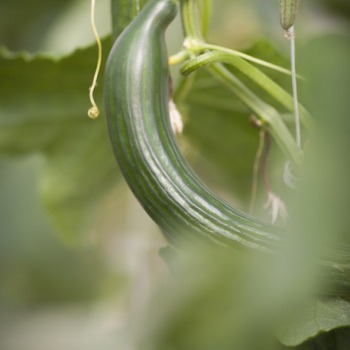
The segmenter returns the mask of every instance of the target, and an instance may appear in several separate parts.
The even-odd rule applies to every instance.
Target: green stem
[[[294,111],[295,105],[293,97],[265,74],[254,66],[240,57],[227,52],[217,51],[212,51],[200,55],[187,61],[180,69],[182,74],[188,75],[196,70],[215,63],[227,63],[245,75],[266,92],[284,107],[290,111]],[[300,105],[300,112],[302,121],[305,127],[310,131],[312,127],[312,120],[310,114]]]
[[[202,36],[198,28],[195,17],[196,11],[197,10],[193,0],[181,0],[180,4],[181,8],[181,15],[184,33],[185,33],[185,37],[190,39],[191,40],[197,40],[202,41]]]
[[[212,0],[201,0],[199,8],[200,12],[200,26],[201,32],[204,38],[206,36],[209,28],[211,18],[212,6]]]
[[[207,69],[218,79],[234,92],[238,98],[248,106],[256,115],[261,121],[265,127],[272,135],[279,146],[288,158],[296,165],[300,165],[302,162],[302,155],[297,146],[292,136],[277,112],[274,108],[264,102],[248,88],[235,76],[221,64],[214,64]]]
[[[279,72],[287,75],[291,75],[292,74],[291,70],[282,67],[252,56],[237,50],[230,49],[216,45],[205,43],[200,43],[200,46],[202,50],[213,50],[227,53],[236,56],[238,56],[244,59],[265,67]],[[303,77],[298,76],[298,78],[302,78]]]
[[[274,138],[279,146],[291,162],[299,166],[302,162],[302,155],[288,129],[282,120],[278,112],[272,107],[263,101],[248,88],[243,83],[221,64],[216,63],[211,66],[208,69],[212,74],[234,92],[238,98],[248,106],[257,116],[265,127],[271,134]],[[183,26],[186,38],[189,43],[189,49],[191,52],[191,43],[194,54],[200,52],[201,43],[205,44],[198,29],[196,20],[194,0],[181,0],[181,13]]]
[[[183,63],[189,59],[191,55],[191,52],[187,50],[183,50],[169,57],[168,61],[169,65],[174,65]]]
[[[111,0],[112,25],[112,39],[115,40],[126,27],[133,19],[138,13],[148,0]]]

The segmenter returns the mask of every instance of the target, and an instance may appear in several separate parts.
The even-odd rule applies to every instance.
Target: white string
[[[97,43],[98,49],[98,58],[96,68],[94,75],[92,84],[89,90],[89,95],[90,101],[92,105],[88,112],[88,116],[93,119],[98,118],[99,114],[100,113],[93,96],[94,90],[97,84],[97,80],[102,60],[102,46],[100,38],[96,28],[95,20],[94,16],[95,12],[95,0],[91,0],[91,24],[94,35]]]
[[[292,27],[288,29],[287,35],[289,40],[290,40],[291,68],[292,74],[292,87],[293,91],[294,111],[295,121],[296,135],[296,142],[299,149],[301,149],[301,130],[300,125],[299,106],[298,102],[297,81],[296,67],[295,42],[295,33],[293,25]]]

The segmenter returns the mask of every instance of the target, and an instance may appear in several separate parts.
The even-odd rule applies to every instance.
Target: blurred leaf
[[[279,349],[278,344],[267,330],[269,328],[273,311],[269,313],[269,307],[263,302],[268,300],[257,286],[263,281],[256,279],[255,264],[259,262],[251,259],[237,251],[233,255],[231,249],[214,248],[201,246],[194,249],[189,249],[185,252],[181,251],[176,258],[171,258],[172,275],[167,277],[159,287],[153,296],[150,306],[145,310],[140,310],[130,332],[133,348],[143,350],[159,350],[170,349],[193,350],[229,350],[233,349],[246,350],[270,350]]]
[[[309,82],[308,88],[304,93],[317,122],[317,132],[312,141],[312,149],[308,151],[306,168],[299,186],[299,192],[296,196],[294,205],[296,209],[293,216],[294,236],[299,242],[303,241],[301,235],[307,236],[312,249],[321,250],[321,256],[330,252],[333,241],[343,246],[346,264],[349,258],[348,242],[350,225],[348,212],[350,201],[348,184],[350,175],[349,160],[349,104],[348,88],[350,79],[350,71],[348,63],[350,58],[350,43],[349,36],[339,35],[328,35],[309,40],[302,53],[302,67]],[[283,343],[289,345],[296,345],[319,334],[342,327],[350,328],[350,303],[340,298],[329,298],[316,301],[305,306],[303,310],[297,310],[280,336]],[[332,339],[335,335],[331,333],[319,340],[316,349],[349,349],[349,342],[345,348]],[[343,277],[344,281],[347,277],[346,268],[338,278]],[[301,249],[309,249],[306,242]],[[322,342],[329,345],[321,346]],[[328,281],[333,277],[328,275]]]
[[[1,128],[0,135],[0,153],[17,154],[29,153],[44,149],[61,137],[64,130],[83,127],[92,122],[87,117],[87,110],[90,106],[88,98],[88,88],[91,83],[91,78],[95,68],[96,50],[93,46],[84,50],[78,50],[72,55],[59,59],[53,57],[40,55],[32,56],[24,53],[14,55],[5,50],[1,50],[0,65],[0,74],[2,82],[0,89],[1,102],[0,117]],[[97,89],[98,101],[101,104],[101,89]]]
[[[45,304],[46,307],[53,304],[70,303],[82,303],[94,301],[98,298],[106,296],[106,293],[117,293],[119,286],[124,286],[124,277],[121,270],[115,266],[111,267],[110,262],[106,259],[104,247],[98,244],[80,249],[73,249],[65,245],[55,236],[44,212],[38,196],[38,176],[43,166],[43,158],[37,154],[23,159],[4,159],[0,156],[0,302],[0,309],[10,310],[13,306],[16,311],[25,306],[25,310],[34,304]]]
[[[87,236],[94,230],[104,195],[116,182],[119,178],[119,171],[116,165],[110,148],[109,141],[104,125],[101,121],[97,123],[91,122],[83,127],[68,129],[52,148],[46,153],[47,160],[40,183],[41,187],[41,194],[52,221],[63,235],[70,240],[83,242],[87,240]]]
[[[303,278],[292,279],[288,271],[283,268],[283,262],[279,259],[268,262],[260,257],[248,257],[240,252],[229,250],[195,248],[170,257],[172,275],[167,278],[154,295],[151,304],[145,314],[137,315],[136,329],[131,332],[133,339],[141,345],[135,349],[149,350],[161,350],[171,348],[185,350],[229,350],[233,349],[246,350],[264,349],[269,350],[324,350],[347,350],[350,333],[350,303],[340,298],[309,299],[304,292],[300,292],[303,287]],[[275,276],[275,270],[281,268],[283,273]]]
[[[72,242],[85,239],[92,227],[93,217],[104,194],[116,181],[118,172],[109,144],[107,130],[103,119],[92,121],[87,116],[87,110],[90,106],[88,98],[88,90],[94,70],[96,57],[96,47],[91,47],[77,51],[69,56],[59,59],[41,56],[13,55],[3,50],[0,60],[0,74],[2,82],[0,89],[0,152],[9,155],[22,155],[41,151],[47,159],[41,183],[42,195],[46,206],[54,223],[64,237]],[[96,92],[98,105],[102,106],[102,91],[99,87]],[[108,47],[106,40],[103,47]]]
[[[347,0],[322,0],[322,1],[327,7],[329,9],[336,12],[341,16],[350,17],[350,2]]]
[[[315,300],[301,309],[297,311],[294,317],[288,319],[288,321],[284,326],[280,326],[278,337],[282,344],[289,346],[295,346],[300,344],[311,338],[315,337],[320,334],[326,332],[342,327],[350,327],[350,303],[340,298],[329,298],[327,299],[323,299]]]
[[[337,329],[333,331],[327,333],[323,333],[311,340],[306,342],[299,346],[291,348],[292,347],[283,347],[283,350],[348,350],[350,341],[350,328],[344,328],[342,329]]]
[[[0,0],[0,44],[6,45],[8,47],[12,50],[20,50],[24,49],[29,50],[32,52],[39,48],[42,38],[46,35],[48,26],[53,23],[67,6],[75,0],[52,0],[48,1],[42,0],[33,0],[29,1],[17,0]]]

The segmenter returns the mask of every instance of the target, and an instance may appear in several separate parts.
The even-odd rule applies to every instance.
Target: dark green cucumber
[[[142,205],[151,217],[166,233],[170,240],[176,240],[182,233],[191,234],[199,234],[216,240],[237,242],[242,245],[263,250],[273,248],[278,240],[271,232],[276,232],[275,228],[256,222],[231,208],[213,194],[198,178],[192,171],[180,152],[171,128],[168,109],[169,93],[167,53],[164,36],[165,30],[176,14],[176,6],[173,0],[151,0],[115,43],[108,60],[105,84],[105,101],[108,124],[115,154],[121,169],[130,187]]]
[[[167,27],[176,14],[176,6],[174,0],[150,0],[139,14],[116,41],[109,56],[105,78],[105,107],[110,137],[117,160],[127,182],[133,192],[146,211],[165,233],[171,243],[196,237],[200,237],[239,247],[244,247],[263,252],[276,252],[280,244],[280,231],[275,227],[258,221],[230,207],[209,190],[194,173],[182,156],[171,128],[168,108],[169,96],[169,75],[167,59],[167,52],[164,35]],[[336,276],[343,274],[343,265],[338,269],[334,264],[329,263]],[[342,290],[349,289],[349,285],[345,285]]]

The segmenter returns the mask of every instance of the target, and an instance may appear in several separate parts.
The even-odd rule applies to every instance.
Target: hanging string
[[[102,44],[96,27],[95,20],[95,0],[91,0],[91,25],[96,41],[98,49],[98,56],[97,63],[94,75],[92,84],[89,89],[89,96],[91,104],[91,108],[88,111],[88,116],[93,119],[97,118],[99,116],[100,112],[95,101],[94,96],[94,91],[97,85],[97,80],[99,73],[101,65],[102,59]]]

